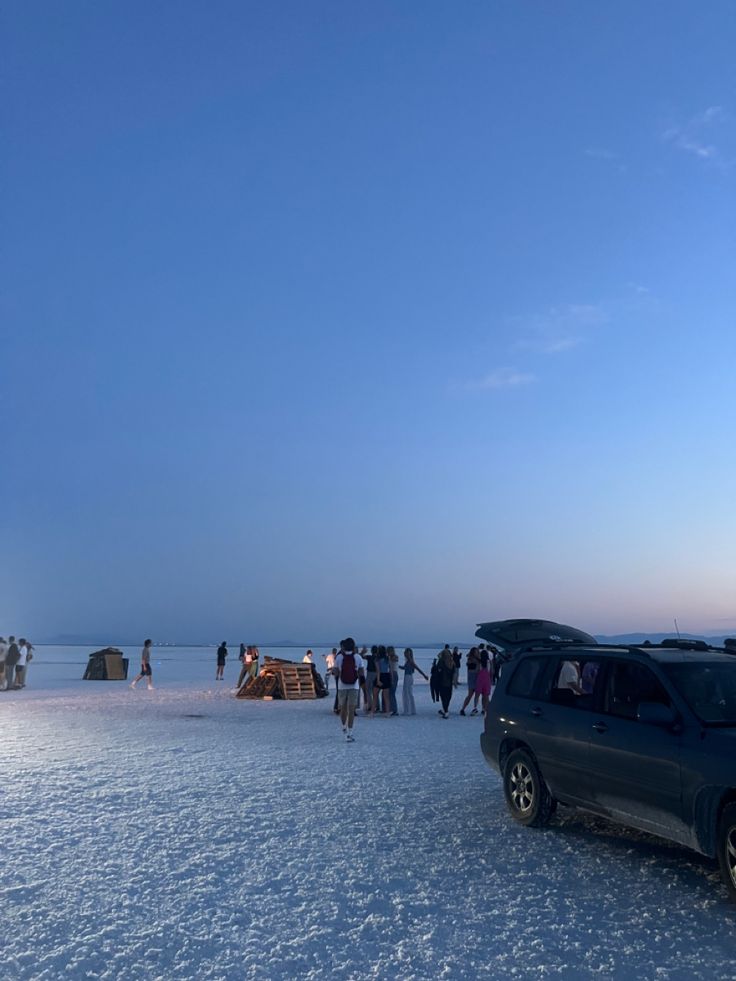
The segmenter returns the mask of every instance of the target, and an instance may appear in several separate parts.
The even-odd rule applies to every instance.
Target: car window
[[[648,666],[630,661],[613,661],[610,667],[606,681],[603,697],[603,711],[608,714],[631,719],[637,719],[639,705],[643,702],[655,702],[671,707],[671,700],[665,688]]]
[[[575,658],[567,657],[559,660],[554,671],[547,678],[545,698],[554,703],[591,711],[594,706],[594,693],[600,670],[601,662],[597,659],[580,656]]]
[[[517,697],[532,698],[535,687],[542,670],[548,659],[539,657],[529,657],[521,660],[507,686],[507,694]]]
[[[730,662],[673,663],[663,665],[663,669],[701,721],[708,725],[736,726],[736,658]]]

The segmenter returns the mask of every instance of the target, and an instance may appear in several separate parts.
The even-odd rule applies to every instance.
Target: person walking
[[[453,683],[455,668],[455,664],[452,653],[447,645],[440,654],[438,658],[437,667],[437,676],[436,683],[442,707],[437,713],[443,718],[447,720],[448,716],[449,707],[453,691]]]
[[[148,690],[153,690],[151,665],[150,662],[150,650],[152,643],[152,639],[146,639],[141,654],[141,665],[140,672],[131,684],[130,688],[135,689],[138,682],[144,678],[146,679],[147,687]]]
[[[414,673],[418,672],[429,682],[428,677],[416,663],[412,648],[406,648],[404,652],[404,664],[400,666],[404,673],[404,678],[402,688],[402,693],[403,715],[416,715],[416,707],[413,692]]]
[[[333,672],[338,688],[338,697],[342,730],[347,742],[354,742],[353,728],[355,716],[359,698],[361,676],[365,676],[365,663],[362,657],[356,653],[354,639],[349,637],[341,641],[339,652],[336,657]]]
[[[13,634],[9,638],[8,646],[5,658],[5,690],[12,690],[15,686],[15,676],[16,666],[20,657],[20,649]]]
[[[477,647],[472,647],[468,653],[466,661],[467,667],[467,695],[464,701],[459,714],[462,716],[466,715],[465,710],[475,693],[475,689],[478,671],[480,666],[480,662],[479,651]]]
[[[228,653],[226,641],[223,641],[217,650],[216,680],[224,680],[224,669]]]

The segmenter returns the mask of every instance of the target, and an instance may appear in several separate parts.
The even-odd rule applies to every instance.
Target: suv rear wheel
[[[518,822],[527,826],[541,826],[547,823],[555,807],[555,803],[548,790],[537,765],[530,753],[522,749],[516,749],[509,755],[504,770],[504,790],[507,803],[513,817]]]
[[[719,820],[717,840],[718,858],[722,877],[727,887],[731,901],[736,902],[736,803],[730,803],[724,809]]]

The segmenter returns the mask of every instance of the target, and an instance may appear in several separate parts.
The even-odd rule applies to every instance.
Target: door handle
[[[596,722],[591,727],[599,733],[603,733],[608,731],[608,726],[603,722]]]
[[[531,715],[536,717],[540,717],[542,714],[542,709],[538,707],[535,707],[531,709]]]

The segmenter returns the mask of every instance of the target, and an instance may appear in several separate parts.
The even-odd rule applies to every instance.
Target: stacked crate
[[[240,698],[267,698],[294,700],[299,699],[313,699],[326,696],[327,692],[322,679],[313,665],[274,658],[266,657],[258,676],[254,679],[250,679],[242,686],[237,695]]]

